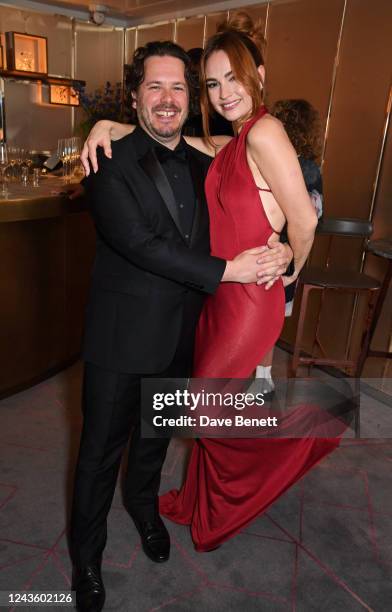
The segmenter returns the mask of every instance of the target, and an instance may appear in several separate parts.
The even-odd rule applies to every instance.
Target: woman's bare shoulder
[[[268,113],[256,121],[249,131],[247,137],[247,141],[250,149],[256,148],[257,149],[264,146],[268,146],[271,142],[275,143],[280,142],[286,142],[287,138],[287,135],[282,123],[277,119]]]
[[[191,146],[195,148],[201,152],[211,157],[215,157],[224,146],[231,140],[231,136],[212,136],[213,145],[205,138],[201,137],[196,137],[184,136],[185,141]]]

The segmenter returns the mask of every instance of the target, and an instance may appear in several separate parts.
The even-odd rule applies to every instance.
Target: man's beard
[[[165,126],[159,127],[154,126],[147,112],[145,114],[142,108],[140,111],[139,121],[145,125],[147,129],[150,134],[158,139],[167,140],[171,139],[177,135],[181,134],[182,128],[185,122],[187,115],[188,114],[184,115],[182,119],[177,126]],[[181,109],[173,106],[169,107],[160,107],[152,108],[152,112],[163,111],[170,111],[181,112]]]

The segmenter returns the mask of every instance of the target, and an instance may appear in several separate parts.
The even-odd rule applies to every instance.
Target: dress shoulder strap
[[[258,110],[254,116],[252,117],[247,121],[245,123],[240,134],[244,136],[247,134],[256,121],[263,117],[264,115],[268,113],[267,109],[263,104]]]

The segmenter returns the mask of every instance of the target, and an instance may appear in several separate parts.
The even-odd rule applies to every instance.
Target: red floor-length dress
[[[318,461],[338,445],[338,439],[247,439],[198,439],[194,445],[185,481],[180,491],[173,490],[160,497],[160,511],[162,515],[178,523],[190,525],[195,548],[201,552],[213,549],[238,532],[264,510]],[[284,321],[284,290],[280,280],[269,290],[255,284],[222,283],[214,295],[207,298],[197,329],[195,354],[194,377],[207,378],[247,378],[278,339]],[[210,219],[211,251],[213,255],[230,260],[243,250],[266,244],[273,230],[264,211],[258,190],[247,162],[246,153],[246,136],[253,124],[266,113],[263,106],[256,116],[249,120],[238,135],[219,153],[212,164],[206,180],[206,190]]]

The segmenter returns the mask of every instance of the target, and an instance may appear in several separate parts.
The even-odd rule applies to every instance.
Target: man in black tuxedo
[[[107,517],[112,501],[122,455],[132,429],[125,486],[125,504],[141,536],[144,551],[153,561],[161,562],[169,559],[170,539],[158,511],[158,494],[161,472],[169,439],[141,439],[140,434],[140,381],[144,376],[187,377],[191,372],[194,332],[205,294],[214,292],[221,281],[256,282],[260,249],[244,252],[229,262],[210,256],[208,215],[204,192],[204,181],[211,159],[184,143],[180,130],[187,116],[191,83],[188,56],[174,42],[150,43],[135,52],[132,70],[134,103],[140,124],[132,134],[114,143],[112,159],[99,155],[99,172],[89,179],[91,211],[97,230],[96,258],[92,274],[92,286],[87,310],[84,350],[85,368],[83,386],[83,429],[76,473],[70,537],[71,554],[74,565],[73,586],[76,591],[78,609],[84,612],[102,610],[105,595],[100,566],[107,533]]]

